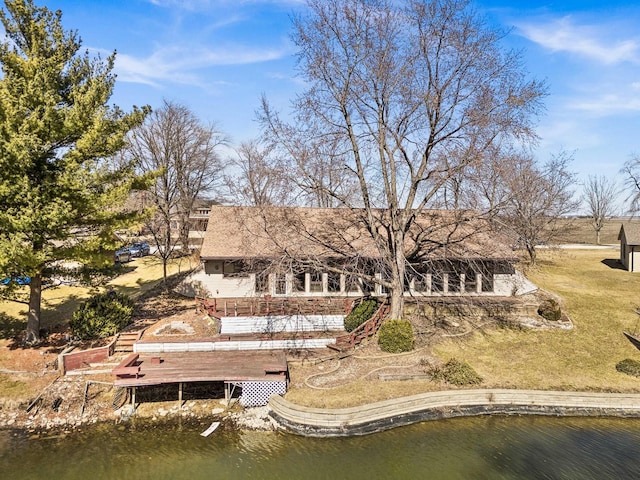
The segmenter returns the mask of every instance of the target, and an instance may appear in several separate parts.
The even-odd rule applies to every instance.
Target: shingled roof
[[[271,258],[285,256],[297,258],[322,257],[326,258],[355,256],[377,258],[384,253],[385,244],[377,246],[363,219],[364,210],[343,208],[259,207],[212,206],[201,254],[202,259],[226,259]],[[513,252],[499,235],[491,231],[488,222],[467,212],[457,211],[431,210],[420,212],[406,237],[405,246],[407,252],[413,251],[416,259],[437,258],[483,258],[516,260]],[[378,219],[378,230],[384,233],[384,225],[388,220],[388,211],[378,210],[373,213]]]
[[[640,245],[640,223],[623,223],[621,226],[620,231],[618,236],[618,240],[623,240],[623,235],[627,245],[635,246]]]

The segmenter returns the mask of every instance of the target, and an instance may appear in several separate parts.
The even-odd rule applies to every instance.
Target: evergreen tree
[[[81,51],[81,41],[76,31],[64,30],[61,21],[61,12],[34,5],[33,0],[6,0],[0,18],[6,33],[0,44],[0,62],[2,73],[0,82],[0,277],[17,274],[31,277],[26,342],[33,343],[39,340],[42,272],[51,261],[72,258],[89,263],[103,247],[113,245],[113,231],[133,220],[119,206],[134,185],[142,180],[133,174],[133,165],[115,164],[108,159],[123,148],[127,131],[142,123],[149,108],[135,108],[130,114],[107,104],[114,88],[115,76],[112,72],[115,53],[104,60]]]

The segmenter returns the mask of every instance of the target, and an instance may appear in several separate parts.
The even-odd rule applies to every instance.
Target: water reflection
[[[162,426],[152,426],[134,422],[124,427],[106,424],[71,433],[65,437],[37,439],[0,432],[0,478],[23,479],[200,479],[220,478],[229,479],[375,479],[379,478],[408,479],[418,478],[451,479],[577,479],[640,478],[640,419],[605,419],[522,417],[478,417],[424,423],[367,436],[335,439],[306,438],[280,433],[256,432],[237,432],[222,427],[206,439],[198,434],[208,426],[206,421]]]

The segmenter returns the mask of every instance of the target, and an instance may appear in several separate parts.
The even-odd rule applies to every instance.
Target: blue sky
[[[106,53],[117,50],[116,71],[119,77],[112,101],[127,110],[134,105],[159,106],[163,98],[187,105],[205,122],[214,122],[236,144],[258,134],[254,115],[263,92],[277,109],[286,111],[293,96],[304,87],[295,71],[294,47],[289,38],[291,13],[305,7],[300,0],[48,0],[44,3],[49,8],[62,10],[64,27],[78,30],[85,47]],[[480,0],[474,5],[494,23],[512,31],[504,41],[506,48],[524,49],[525,64],[531,76],[548,81],[550,95],[546,99],[546,114],[539,120],[538,131],[541,139],[535,155],[542,161],[562,149],[574,152],[573,168],[583,180],[592,173],[615,176],[632,153],[640,152],[640,3],[628,1],[528,1]]]

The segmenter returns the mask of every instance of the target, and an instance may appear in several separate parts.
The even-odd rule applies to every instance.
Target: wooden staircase
[[[369,320],[368,320],[347,335],[344,335],[336,338],[336,343],[326,347],[340,352],[344,352],[352,349],[359,345],[363,341],[376,333],[389,311],[389,306],[385,300],[383,302]]]
[[[144,331],[145,330],[140,330],[136,331],[124,331],[119,334],[116,340],[114,350],[115,352],[132,353],[134,343],[138,341],[141,337]]]

